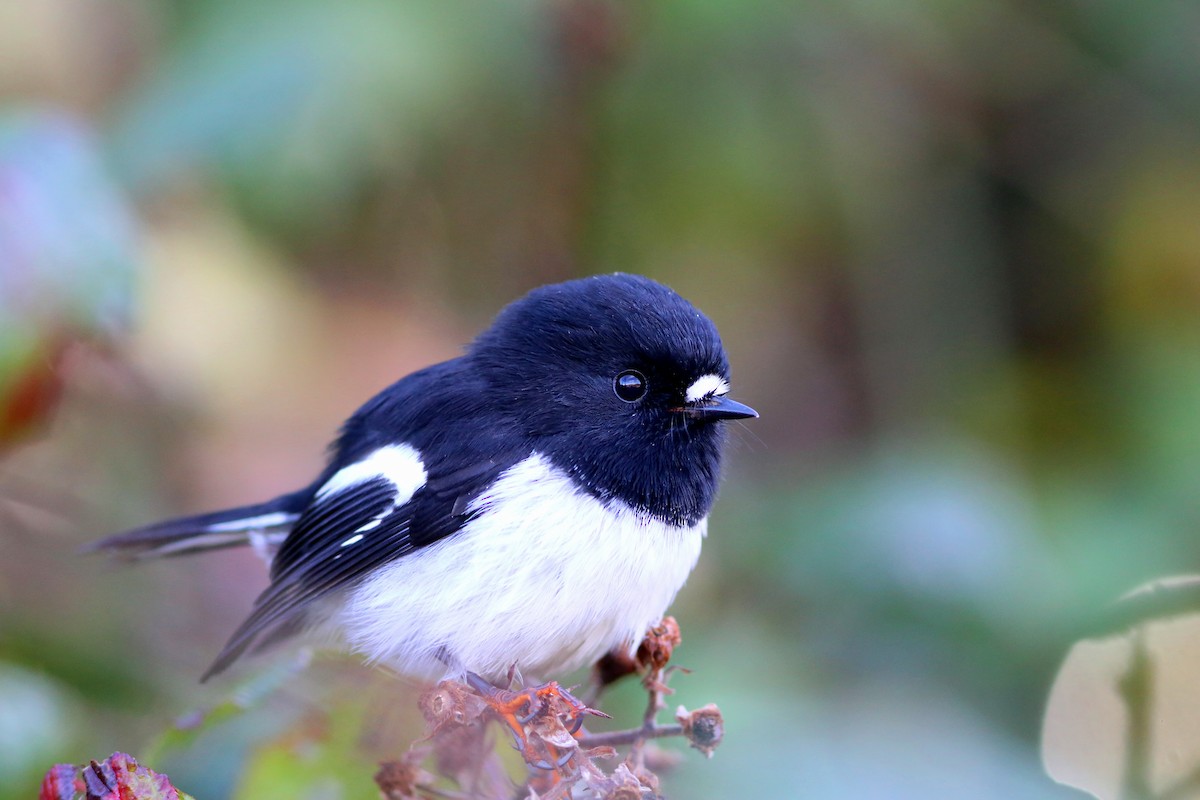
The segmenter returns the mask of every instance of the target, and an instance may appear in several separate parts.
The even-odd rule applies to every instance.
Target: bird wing
[[[490,484],[505,467],[519,459],[487,457],[438,466],[427,476],[415,450],[399,446],[390,459],[378,457],[385,447],[339,470],[318,489],[275,556],[271,570],[272,582],[255,601],[254,609],[230,639],[202,679],[220,673],[252,646],[269,644],[303,628],[312,603],[361,579],[369,571],[455,533],[470,519],[470,500]]]

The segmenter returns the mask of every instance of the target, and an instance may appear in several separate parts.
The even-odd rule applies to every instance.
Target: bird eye
[[[627,370],[617,375],[614,381],[614,390],[619,398],[627,402],[634,402],[642,398],[646,393],[647,389],[644,375],[634,370]]]

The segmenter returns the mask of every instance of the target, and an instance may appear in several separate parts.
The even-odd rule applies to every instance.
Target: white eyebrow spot
[[[686,391],[685,396],[688,402],[694,402],[708,397],[726,395],[730,389],[729,383],[718,375],[710,374],[699,377]]]

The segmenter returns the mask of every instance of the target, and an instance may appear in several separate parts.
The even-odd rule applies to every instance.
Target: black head
[[[758,416],[752,409],[727,399],[730,367],[713,322],[671,289],[642,276],[618,274],[599,276],[542,287],[508,306],[469,351],[487,379],[494,401],[501,405],[533,446],[602,500],[615,498],[665,521],[692,524],[708,513],[717,490],[723,434],[721,420]]]

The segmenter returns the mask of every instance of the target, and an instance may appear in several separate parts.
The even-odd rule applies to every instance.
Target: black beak
[[[694,419],[703,421],[751,418],[756,418],[760,415],[753,409],[745,405],[724,397],[715,397],[690,403],[675,410]]]

